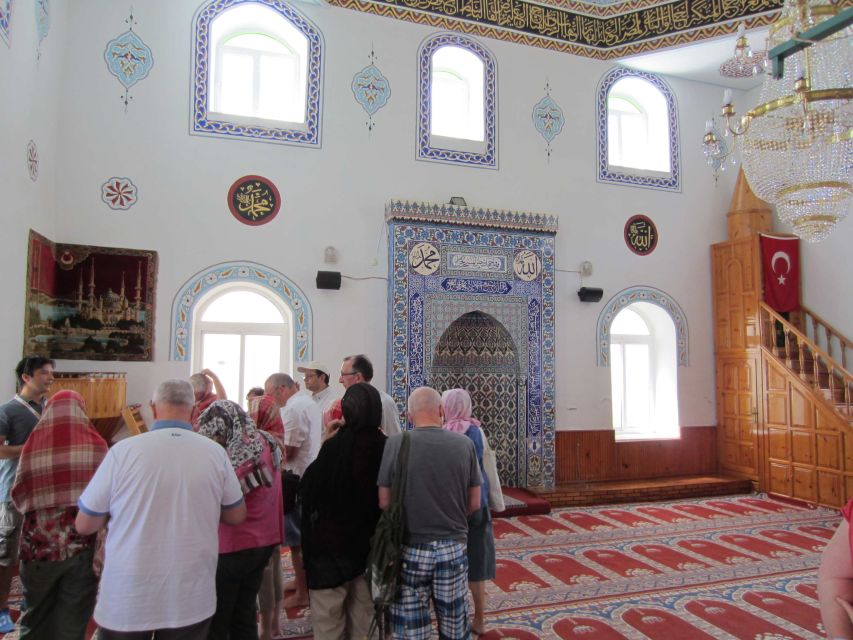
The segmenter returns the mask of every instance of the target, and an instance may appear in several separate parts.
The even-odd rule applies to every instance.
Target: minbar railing
[[[801,317],[800,325],[810,340],[823,350],[833,359],[840,363],[844,369],[848,369],[848,356],[853,356],[853,344],[839,331],[808,308],[802,306],[798,312]]]
[[[805,315],[804,319],[816,319],[818,325],[832,333],[825,334],[840,338],[842,363],[836,360],[807,335],[782,316],[769,307],[766,303],[760,302],[759,319],[762,346],[784,362],[786,366],[834,407],[836,411],[846,417],[848,423],[853,423],[853,412],[850,407],[853,396],[853,376],[848,372],[844,363],[844,357],[847,341],[839,334],[814,314],[804,309]]]

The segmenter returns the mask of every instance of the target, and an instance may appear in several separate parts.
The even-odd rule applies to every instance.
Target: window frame
[[[656,377],[657,363],[654,328],[640,312],[630,306],[621,309],[617,316],[627,310],[638,315],[645,325],[648,331],[645,335],[611,333],[610,347],[611,351],[611,390],[616,369],[612,356],[613,348],[619,348],[622,355],[621,378],[621,395],[623,399],[620,414],[620,424],[613,425],[617,440],[656,439],[661,439],[669,436],[659,436],[647,428],[643,430],[636,427],[626,426],[627,418],[627,404],[624,399],[627,395],[628,386],[626,345],[645,345],[648,350],[648,390],[649,400],[648,419],[651,424],[655,416]],[[616,394],[611,391],[611,397]]]
[[[240,363],[238,375],[238,398],[231,398],[240,403],[247,390],[244,385],[245,369],[245,338],[250,335],[275,335],[280,337],[280,364],[279,371],[291,374],[295,368],[292,347],[294,329],[292,313],[288,306],[265,289],[249,282],[232,282],[213,287],[200,298],[196,308],[192,326],[192,336],[190,351],[193,371],[200,371],[203,367],[204,334],[240,335]],[[271,303],[282,315],[282,323],[265,323],[206,321],[202,318],[210,306],[219,298],[235,291],[244,291],[259,295]]]
[[[598,168],[597,181],[601,183],[609,183],[668,191],[681,192],[681,182],[678,117],[676,98],[674,94],[667,84],[657,75],[623,67],[615,67],[607,72],[600,81],[597,92],[597,136]],[[670,172],[643,170],[609,164],[608,100],[611,88],[621,79],[635,77],[646,81],[659,91],[666,101],[668,122],[668,140],[670,156]]]
[[[306,146],[321,148],[322,94],[325,43],[322,34],[314,23],[288,3],[278,0],[253,0],[235,5],[233,0],[211,0],[198,8],[193,20],[190,134],[267,142],[271,143]],[[235,11],[250,4],[262,5],[277,13],[308,40],[308,53],[305,95],[305,123],[296,123],[220,113],[213,110],[210,102],[211,78],[217,53],[217,42],[211,42],[211,28],[214,21],[227,11]],[[224,41],[246,29],[276,38],[274,33],[248,21],[242,27],[233,29],[220,39]]]
[[[289,42],[273,33],[258,33],[256,29],[247,30],[243,28],[232,31],[223,36],[215,45],[213,73],[213,89],[211,93],[209,112],[226,119],[242,120],[254,122],[279,123],[286,123],[291,126],[305,128],[304,108],[302,121],[294,120],[276,120],[255,116],[228,113],[215,108],[222,97],[222,76],[220,71],[226,48],[238,49],[236,47],[228,47],[228,42],[238,37],[246,35],[260,35],[271,38],[290,52],[291,56],[279,54],[266,53],[270,57],[277,57],[285,60],[296,58],[297,73],[298,77],[297,81],[304,84],[303,72],[298,53]],[[261,80],[260,62],[265,55],[255,50],[240,48],[252,57],[253,93],[253,110],[257,113],[260,94]]]
[[[497,150],[497,64],[492,53],[477,41],[461,34],[447,32],[431,35],[422,42],[418,52],[418,83],[417,158],[419,160],[493,169],[498,169]],[[481,142],[431,134],[432,59],[435,52],[446,45],[468,50],[482,61],[484,74],[483,98],[484,112],[484,140]]]

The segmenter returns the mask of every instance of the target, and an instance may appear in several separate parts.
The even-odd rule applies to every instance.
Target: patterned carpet
[[[758,495],[599,507],[560,509],[546,515],[499,519],[494,522],[498,560],[497,579],[488,585],[488,633],[481,638],[616,640],[786,640],[823,638],[817,605],[815,581],[820,551],[839,521],[838,511],[792,504]],[[290,610],[281,628],[286,638],[311,637],[310,612],[306,609]]]

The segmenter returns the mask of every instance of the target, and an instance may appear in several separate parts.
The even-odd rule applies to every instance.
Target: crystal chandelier
[[[718,70],[721,76],[732,78],[744,78],[758,75],[764,72],[764,64],[767,59],[765,51],[753,51],[749,44],[746,36],[744,23],[739,23],[734,55],[723,63]]]
[[[738,118],[733,105],[730,90],[725,91],[721,115],[724,120],[724,135],[733,137],[740,145],[744,171],[752,189],[760,198],[774,205],[780,219],[792,225],[796,234],[810,242],[821,241],[848,214],[853,202],[853,55],[850,39],[853,9],[842,10],[828,0],[786,0],[780,18],[771,26],[768,43],[775,73],[766,75],[760,94],[759,105]],[[715,130],[716,122],[707,121],[703,146],[710,165],[733,156],[734,142],[724,149]]]

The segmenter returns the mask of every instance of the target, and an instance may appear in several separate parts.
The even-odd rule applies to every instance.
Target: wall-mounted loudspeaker
[[[316,287],[319,289],[330,289],[339,290],[341,287],[341,273],[336,271],[318,271],[316,278]]]
[[[603,290],[600,288],[582,287],[577,291],[579,299],[583,302],[596,302],[600,301],[603,295]]]

